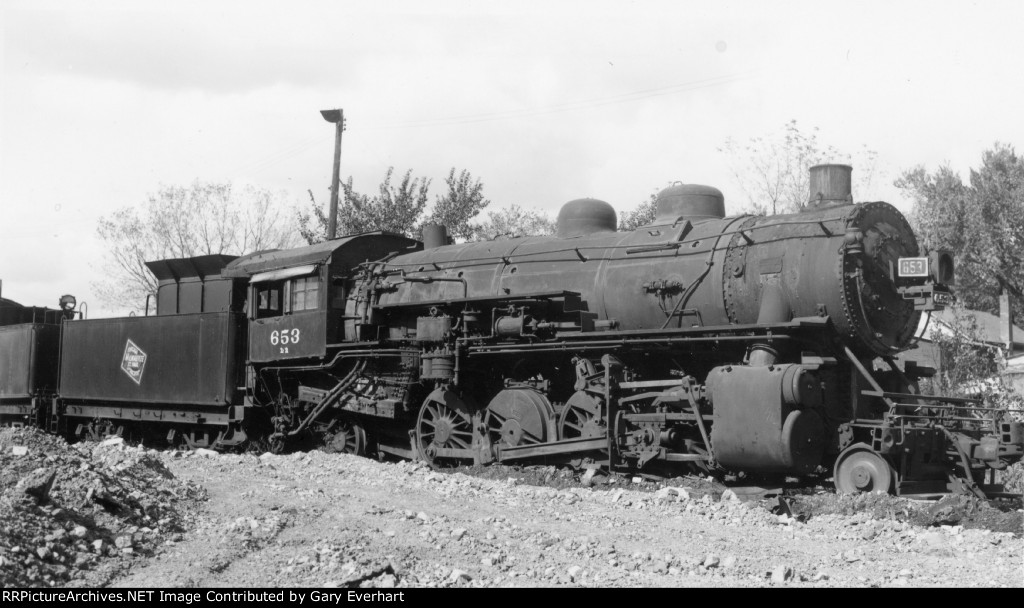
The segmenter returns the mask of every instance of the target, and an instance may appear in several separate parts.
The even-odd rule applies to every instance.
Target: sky
[[[866,146],[878,154],[870,193],[854,192],[855,199],[887,200],[906,212],[911,204],[890,182],[906,168],[947,164],[964,176],[997,141],[1016,146],[1024,140],[1021,114],[1024,4],[1017,1],[788,2],[644,0],[285,2],[248,1],[161,2],[0,0],[0,276],[4,296],[25,304],[54,306],[64,292],[89,302],[91,318],[111,313],[92,286],[105,275],[105,246],[96,236],[97,220],[122,208],[140,205],[163,185],[186,185],[197,180],[254,184],[280,192],[304,209],[310,189],[323,205],[329,198],[335,132],[318,110],[342,107],[347,120],[340,174],[352,177],[356,191],[374,191],[388,168],[432,179],[431,195],[441,193],[449,168],[465,169],[481,180],[492,210],[514,204],[554,214],[567,200],[595,196],[626,212],[670,182],[707,184],[723,190],[728,213],[743,199],[721,145],[779,133],[790,120],[826,144],[853,155]]]

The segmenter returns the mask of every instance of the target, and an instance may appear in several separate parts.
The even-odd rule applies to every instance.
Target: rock
[[[385,574],[373,581],[375,587],[380,588],[394,588],[397,583],[396,577],[392,574]]]
[[[732,568],[737,563],[737,559],[734,555],[730,555],[725,557],[722,563],[722,568]]]
[[[579,576],[583,569],[579,566],[574,565],[574,566],[569,567],[567,572],[569,577],[571,581],[575,582]]]
[[[132,537],[127,535],[118,536],[115,540],[115,547],[122,549],[127,548],[132,546]]]
[[[817,572],[812,578],[812,581],[816,582],[826,580],[830,579],[828,578],[830,577],[826,574],[821,572]]]
[[[491,540],[497,539],[494,533],[489,531],[486,534],[486,539]]]
[[[481,564],[488,567],[493,566],[495,565],[496,561],[493,557],[486,557],[481,559]]]
[[[396,536],[396,532],[393,530],[388,530],[384,532],[385,536],[390,537],[394,537]]]
[[[928,510],[934,524],[953,525],[960,523],[964,516],[973,510],[973,504],[970,497],[962,495],[947,495],[941,499]]]
[[[91,544],[95,552],[100,553],[104,550],[104,541],[101,539],[97,539]]]
[[[27,446],[12,446],[11,451],[12,455],[17,456],[22,456],[27,455],[28,451]]]
[[[899,576],[905,578],[912,578],[914,574],[912,573],[914,572],[909,569],[903,569],[899,572]]]
[[[48,558],[51,554],[50,550],[47,547],[43,546],[36,549],[36,554],[38,555],[39,559],[44,560]]]
[[[24,493],[35,498],[38,503],[43,504],[49,500],[49,495],[55,479],[56,471],[44,468],[37,468],[17,483],[17,487]]]
[[[427,522],[430,521],[430,517],[424,512],[417,512],[416,519],[423,522]]]
[[[721,503],[737,504],[741,502],[740,498],[738,496],[734,491],[730,489],[726,489],[723,493],[720,500]]]
[[[922,534],[918,537],[921,543],[929,547],[936,548],[943,547],[946,541],[945,540],[943,534],[936,532],[929,532]]]
[[[771,581],[773,582],[780,583],[785,582],[793,578],[794,573],[792,568],[787,566],[778,566],[771,572]]]
[[[655,494],[655,499],[664,502],[681,501],[685,501],[689,500],[689,494],[685,488],[670,487],[666,487],[658,490]]]
[[[642,484],[644,483],[644,479],[641,477],[637,476],[632,478],[632,483],[637,485]]]
[[[451,531],[451,536],[456,540],[460,540],[466,535],[467,531],[465,528],[456,528]]]
[[[449,581],[455,583],[464,582],[468,582],[472,580],[472,577],[466,572],[462,570],[458,569],[453,569],[448,578]]]
[[[596,469],[587,469],[581,477],[581,484],[586,487],[589,487],[593,485],[593,479],[596,473]]]
[[[702,564],[706,568],[715,568],[720,564],[720,560],[718,556],[712,554],[708,554]]]
[[[621,498],[623,494],[623,490],[619,489],[621,490],[618,490],[612,495],[611,502],[614,503],[618,502]]]
[[[123,437],[112,437],[101,442],[98,447],[110,447],[120,445],[124,443]]]
[[[77,526],[72,530],[71,534],[75,537],[80,539],[85,537],[88,533],[88,529],[84,526]]]
[[[216,457],[220,455],[219,452],[212,450],[204,448],[197,448],[193,451],[195,456],[210,458],[211,457]]]

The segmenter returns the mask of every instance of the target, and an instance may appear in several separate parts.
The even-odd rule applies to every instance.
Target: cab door
[[[250,308],[249,353],[251,361],[260,362],[324,357],[326,353],[326,297],[321,268],[316,266],[304,266],[257,274],[250,281]]]

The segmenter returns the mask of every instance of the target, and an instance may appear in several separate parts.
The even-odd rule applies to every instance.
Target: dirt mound
[[[1024,519],[1019,511],[1021,505],[1019,500],[1008,503],[982,500],[972,496],[949,495],[936,502],[912,500],[896,496],[876,494],[844,495],[827,493],[814,495],[796,495],[788,497],[792,512],[807,519],[826,514],[851,515],[864,514],[874,519],[904,522],[919,526],[961,526],[965,529],[983,529],[995,532],[1010,532],[1018,536],[1024,534]]]
[[[518,465],[488,464],[486,465],[470,465],[436,469],[442,473],[460,473],[478,478],[502,481],[513,479],[520,484],[558,489],[585,488],[609,489],[622,488],[643,492],[656,492],[665,487],[684,487],[699,497],[709,493],[717,501],[726,487],[712,478],[693,475],[674,477],[662,477],[657,475],[641,474],[630,475],[602,470],[588,471],[567,466],[539,465]]]
[[[183,518],[205,494],[201,488],[178,482],[150,449],[126,447],[119,439],[69,446],[64,440],[30,428],[0,429],[0,586],[51,586],[81,583],[84,573],[118,560],[130,560],[135,554],[149,555],[160,542],[172,541],[183,529]]]

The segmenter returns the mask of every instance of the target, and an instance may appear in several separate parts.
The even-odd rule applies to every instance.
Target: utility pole
[[[322,110],[321,114],[325,120],[335,124],[336,128],[335,147],[331,193],[328,231],[327,238],[332,239],[336,237],[337,223],[340,169],[342,134],[345,129],[345,122],[343,109],[334,109],[332,110]]]
[[[999,297],[1000,316],[999,320],[1000,332],[1000,340],[1006,350],[1006,356],[1009,357],[1013,356],[1013,347],[1014,341],[1013,330],[1014,326],[1011,302],[1009,294],[1007,290],[1003,289]]]

